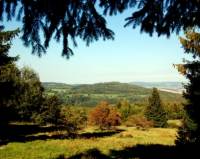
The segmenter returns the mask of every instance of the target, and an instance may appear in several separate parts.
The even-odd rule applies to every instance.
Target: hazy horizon
[[[128,82],[118,81],[102,81],[91,83],[68,83],[64,82],[60,81],[62,82],[56,81],[40,81],[43,83],[57,83],[68,84],[72,85],[83,84],[92,84],[107,83],[113,83],[111,82],[115,83],[113,82],[120,83],[129,83],[127,84],[134,83],[159,83],[157,84],[162,83],[186,83],[186,81],[132,81]]]

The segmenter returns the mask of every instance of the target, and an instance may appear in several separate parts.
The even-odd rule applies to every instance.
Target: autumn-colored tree
[[[112,127],[113,126],[115,126],[120,125],[121,121],[121,116],[119,112],[117,112],[117,110],[113,107],[109,106],[109,104],[107,102],[103,101],[92,110],[89,115],[89,122],[94,125],[96,125],[100,127],[100,129],[108,129]]]

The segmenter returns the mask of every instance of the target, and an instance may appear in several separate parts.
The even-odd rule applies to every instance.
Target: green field
[[[41,133],[31,134],[36,136],[45,135],[49,136],[49,139],[43,140],[35,140],[27,142],[11,142],[5,145],[0,146],[0,159],[44,159],[55,158],[59,159],[64,158],[82,158],[79,156],[87,156],[84,158],[91,158],[88,156],[92,155],[91,159],[95,156],[101,158],[105,158],[113,156],[113,158],[118,158],[114,152],[119,153],[118,155],[127,149],[137,147],[138,144],[145,146],[154,146],[155,144],[159,144],[159,146],[170,145],[168,146],[173,146],[176,138],[176,129],[162,128],[154,128],[147,130],[139,130],[135,128],[131,127],[124,127],[123,126],[116,128],[119,130],[113,131],[108,131],[104,132],[96,130],[92,127],[87,128],[79,132],[79,137],[75,137],[74,139],[53,139],[50,137],[56,133],[60,134],[61,132]]]

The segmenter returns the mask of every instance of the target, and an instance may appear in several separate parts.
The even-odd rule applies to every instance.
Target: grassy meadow
[[[7,144],[0,146],[0,159],[44,159],[55,158],[59,159],[64,158],[80,158],[79,154],[83,154],[89,151],[94,151],[96,157],[98,153],[102,155],[100,158],[104,158],[103,156],[113,156],[113,158],[118,158],[112,152],[114,151],[119,152],[125,150],[123,149],[134,147],[138,145],[166,145],[173,146],[176,138],[177,129],[173,128],[151,128],[147,130],[141,130],[131,127],[120,126],[115,130],[106,131],[102,131],[98,130],[93,127],[88,127],[83,130],[78,132],[78,136],[70,138],[64,138],[60,139],[58,136],[64,132],[60,131],[39,133],[31,134],[32,136],[36,136],[36,138],[32,138],[32,140],[23,142],[19,141],[9,142]],[[47,138],[41,138],[45,136]],[[85,158],[90,158],[86,156]]]
[[[145,102],[151,93],[151,89],[148,89],[137,86],[113,82],[111,83],[106,83],[90,85],[77,85],[73,86],[69,85],[53,83],[46,83],[45,92],[50,96],[57,93],[60,100],[69,102],[70,106],[65,103],[62,103],[60,116],[55,118],[62,119],[66,124],[61,127],[55,124],[45,124],[34,122],[32,124],[29,122],[10,122],[6,128],[5,132],[0,130],[0,159],[78,159],[118,159],[122,158],[139,159],[167,159],[174,158],[167,155],[174,151],[177,134],[177,128],[181,126],[181,121],[178,117],[180,113],[178,103],[182,101],[181,95],[164,92],[160,92],[162,100],[163,99],[173,103],[165,106],[168,117],[167,128],[156,128],[151,126],[142,118],[146,106]],[[111,127],[111,129],[101,130],[97,127],[92,126],[90,119],[91,119],[91,110],[93,110],[98,102],[105,99],[110,102],[109,110],[115,110],[116,114],[120,113],[121,126]],[[56,105],[54,100],[49,100],[48,105],[50,109],[47,109],[49,112],[35,119],[44,119],[41,117],[47,117],[54,118],[53,112],[49,111],[59,107],[51,107],[52,102]],[[71,128],[75,128],[75,131],[70,132]],[[95,117],[101,112],[99,112],[93,116]],[[127,100],[122,99],[126,97]],[[114,122],[117,118],[115,116]],[[157,152],[155,157],[155,152]]]

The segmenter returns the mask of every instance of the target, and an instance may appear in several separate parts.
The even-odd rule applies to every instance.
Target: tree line
[[[61,106],[62,102],[55,96],[46,96],[38,75],[31,68],[25,67],[21,69],[18,68],[15,63],[18,59],[18,57],[10,57],[8,53],[11,46],[11,42],[14,37],[19,33],[19,30],[11,31],[5,31],[1,30],[0,35],[0,48],[1,54],[0,73],[0,88],[1,92],[0,109],[0,119],[1,125],[7,124],[11,121],[24,121],[33,122],[41,124],[45,124],[64,125],[71,129],[75,129],[82,122],[87,120],[87,114],[83,111],[81,116],[81,111],[76,110],[71,108],[64,108],[63,110]],[[111,106],[106,102],[102,102],[89,113],[89,120],[90,122],[100,126],[101,128],[114,126],[120,124],[122,120],[126,121],[129,116],[134,113],[131,109],[131,107],[128,101],[125,100],[120,102],[115,106]],[[146,114],[149,120],[156,121],[152,114],[161,113],[161,116],[163,111],[161,103],[158,92],[155,88],[152,97],[148,99],[150,103],[148,110]],[[156,119],[163,120],[166,124],[166,119],[161,119],[160,116]],[[156,126],[164,127],[164,124],[158,124]],[[153,110],[157,110],[157,112],[152,112]],[[80,117],[78,120],[78,116]],[[157,107],[154,109],[152,108]]]
[[[100,127],[100,129],[109,129],[115,126],[119,125],[123,122],[125,123],[129,122],[134,126],[144,127],[149,126],[163,127],[166,126],[167,117],[164,109],[157,89],[153,89],[152,95],[149,99],[149,104],[145,110],[144,116],[132,116],[139,112],[131,107],[130,103],[126,100],[121,101],[115,105],[111,105],[107,102],[100,102],[97,106],[87,113],[84,109],[75,109],[72,107],[64,107],[58,97],[54,95],[52,96],[45,95],[44,90],[41,83],[38,75],[35,71],[28,67],[24,67],[20,69],[16,66],[16,62],[18,59],[18,57],[9,57],[9,50],[12,44],[12,39],[19,34],[19,30],[10,31],[6,31],[0,30],[0,54],[1,58],[0,65],[0,90],[1,94],[0,107],[0,125],[5,126],[9,124],[9,122],[16,121],[23,121],[32,122],[43,125],[52,124],[58,127],[60,126],[65,127],[68,132],[73,132],[84,127],[88,123],[93,125],[93,124]]]

